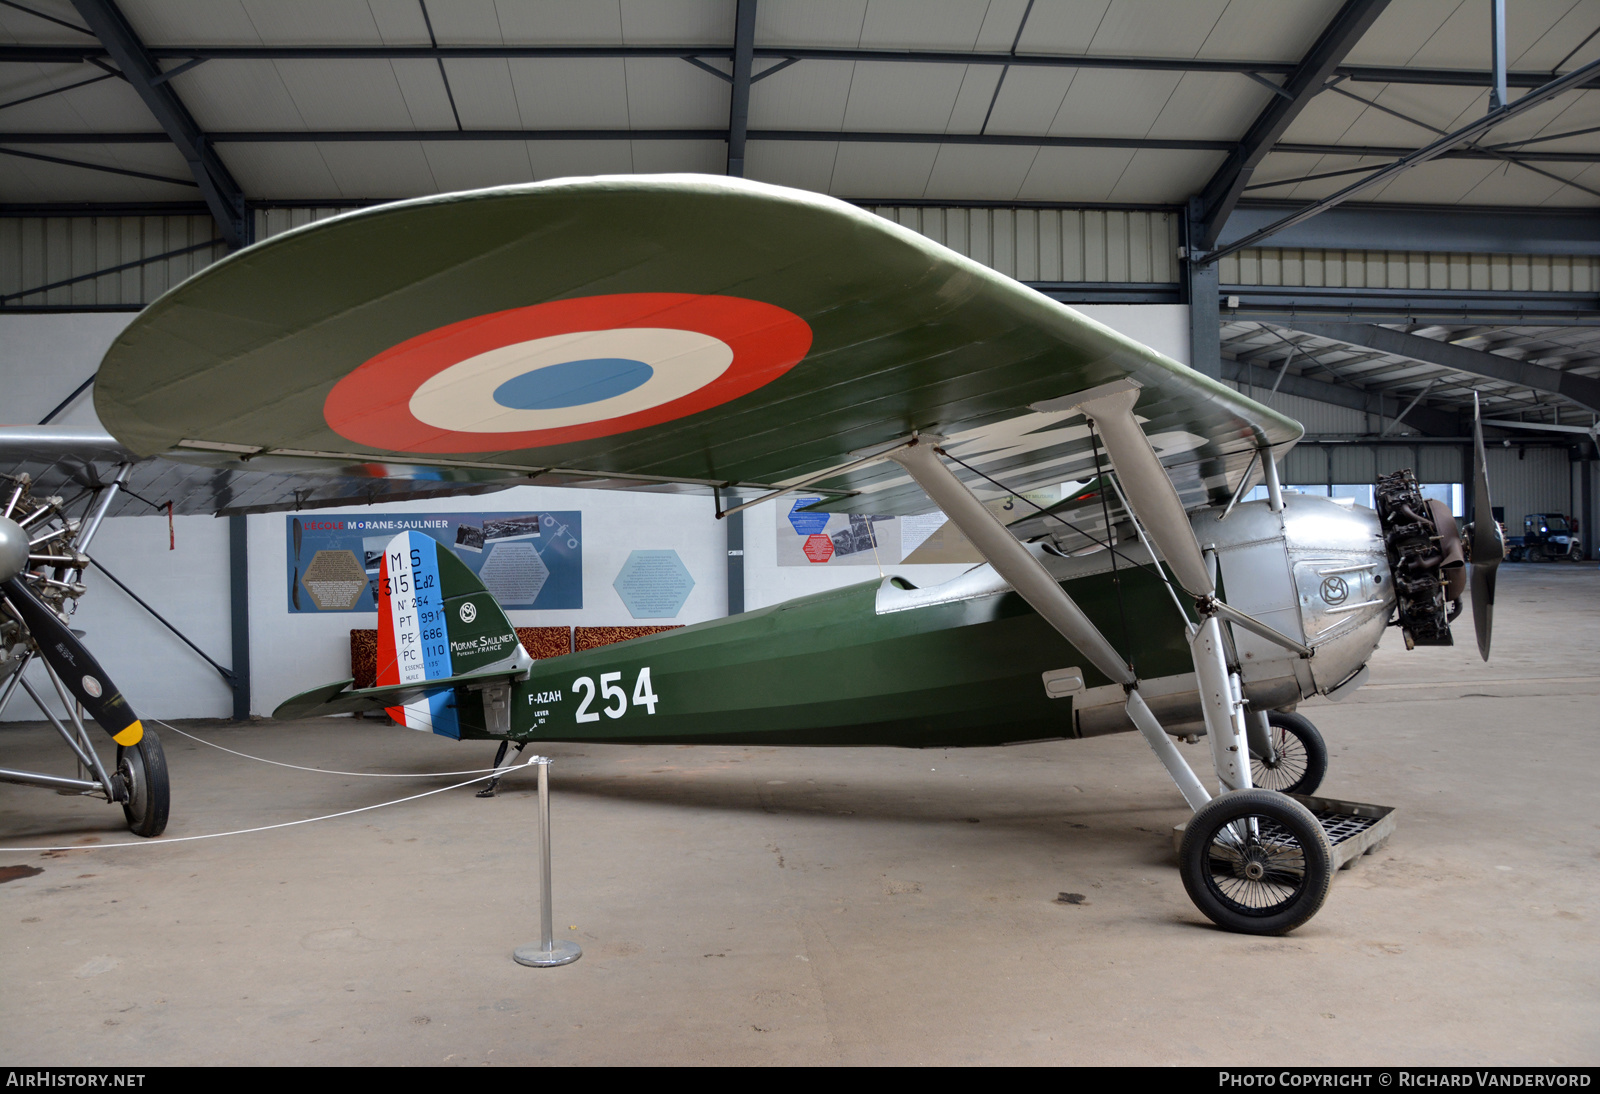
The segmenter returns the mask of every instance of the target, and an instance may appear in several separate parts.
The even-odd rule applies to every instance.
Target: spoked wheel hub
[[[1326,746],[1317,728],[1301,715],[1271,710],[1268,714],[1270,757],[1252,745],[1250,752],[1253,786],[1288,794],[1314,794],[1328,771],[1328,758]]]
[[[1212,921],[1229,930],[1254,934],[1284,934],[1310,919],[1324,903],[1332,881],[1332,848],[1318,820],[1302,804],[1275,791],[1253,789],[1224,794],[1199,809],[1187,825],[1180,850],[1181,868],[1185,887],[1197,907]]]

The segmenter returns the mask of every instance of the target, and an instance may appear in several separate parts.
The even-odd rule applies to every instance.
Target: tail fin
[[[510,620],[481,582],[453,553],[425,534],[410,530],[395,537],[385,548],[379,574],[379,606],[376,686],[410,685],[503,669],[509,673],[525,670],[533,661],[520,644]],[[447,689],[402,707],[387,708],[392,718],[411,727],[456,737],[442,721],[454,722],[444,711]]]

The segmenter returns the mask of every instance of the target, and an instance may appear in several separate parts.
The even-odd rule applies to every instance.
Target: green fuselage
[[[573,741],[925,746],[977,746],[1072,736],[1071,700],[1048,698],[1041,677],[1045,671],[1079,666],[1088,687],[1110,683],[1013,591],[878,614],[876,582],[792,600],[783,604],[619,644],[536,662],[527,679],[513,687],[509,738],[518,741]],[[1175,607],[1164,589],[1147,571],[1123,569],[1117,578],[1102,574],[1066,581],[1063,586],[1146,679],[1189,671],[1190,659]],[[481,693],[458,687],[456,697],[462,739],[495,739],[484,727]]]

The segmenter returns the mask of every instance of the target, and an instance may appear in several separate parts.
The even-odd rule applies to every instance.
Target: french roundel
[[[354,442],[395,452],[438,453],[504,451],[552,446],[630,432],[714,408],[771,383],[799,362],[811,346],[812,330],[802,319],[781,307],[732,296],[661,293],[634,293],[567,299],[497,312],[453,323],[407,339],[369,359],[336,383],[324,403],[324,417],[333,431]]]

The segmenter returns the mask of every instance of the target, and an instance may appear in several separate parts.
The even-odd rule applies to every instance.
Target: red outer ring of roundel
[[[324,417],[331,429],[350,441],[393,452],[444,453],[507,451],[559,445],[639,430],[719,406],[776,380],[801,360],[812,345],[812,330],[803,319],[776,305],[730,296],[665,293],[637,293],[576,298],[516,308],[456,322],[412,337],[370,358],[336,383],[324,403]],[[710,384],[664,404],[624,416],[554,429],[488,433],[461,432],[429,425],[417,419],[408,408],[414,392],[431,377],[461,361],[505,345],[572,332],[653,326],[694,331],[717,337],[733,350],[733,360],[725,372]]]

